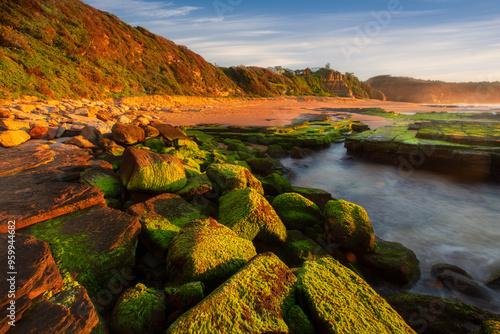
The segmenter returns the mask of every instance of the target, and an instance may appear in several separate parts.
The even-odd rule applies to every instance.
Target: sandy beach
[[[424,106],[420,104],[371,100],[364,100],[340,98],[302,97],[281,97],[277,98],[243,99],[202,99],[203,104],[186,102],[176,105],[178,112],[157,114],[164,121],[173,125],[215,124],[245,126],[281,126],[290,124],[293,119],[310,117],[312,115],[339,113],[346,113],[347,109],[358,108],[374,108],[378,107],[399,113],[407,113],[441,111],[452,111],[454,109]],[[371,123],[386,122],[384,118],[362,115],[355,115],[354,118]]]

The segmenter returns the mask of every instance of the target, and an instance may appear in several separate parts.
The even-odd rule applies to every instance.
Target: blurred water
[[[466,270],[479,282],[483,281],[500,266],[500,184],[470,182],[441,174],[424,171],[417,171],[401,175],[395,166],[376,164],[348,157],[342,144],[336,144],[329,149],[318,152],[302,160],[284,159],[282,163],[293,170],[297,177],[291,183],[297,186],[321,188],[331,193],[336,199],[343,199],[360,205],[366,209],[374,228],[375,234],[385,240],[401,242],[417,254],[422,272],[422,279],[411,291],[430,294],[442,294],[434,286],[429,270],[433,264],[442,262],[456,265]],[[491,291],[498,305],[500,307],[500,294]]]

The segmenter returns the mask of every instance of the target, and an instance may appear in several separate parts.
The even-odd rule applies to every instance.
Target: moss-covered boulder
[[[188,178],[186,186],[176,192],[180,196],[189,201],[193,200],[198,197],[205,195],[213,190],[213,185],[206,173],[202,173],[204,174],[199,174]]]
[[[288,230],[287,233],[287,238],[284,249],[285,249],[284,255],[291,265],[296,266],[301,266],[305,260],[313,260],[323,256],[328,255],[328,253],[326,250],[313,240],[306,236],[301,232],[297,230]]]
[[[269,145],[266,151],[266,152],[271,158],[278,159],[284,158],[288,156],[288,152],[279,145],[275,144],[273,145]]]
[[[273,160],[269,158],[255,158],[247,160],[247,162],[251,168],[252,172],[257,173],[255,174],[266,176],[270,174],[275,166],[277,165],[276,161]]]
[[[185,225],[181,231],[172,241],[168,249],[167,262],[167,270],[169,277],[173,280],[180,280],[185,282],[196,281],[200,281],[213,288],[226,279],[237,271],[250,259],[257,254],[252,242],[246,239],[240,238],[237,234],[227,227],[218,223],[213,218],[208,219],[191,221]]]
[[[335,243],[339,243],[342,248],[360,253],[373,251],[375,244],[374,242],[375,238],[372,226],[366,211],[361,207],[355,204],[342,200],[330,201],[326,204],[324,211],[325,223],[325,229],[330,239]]]
[[[482,326],[484,333],[485,334],[500,334],[500,321],[494,321],[491,320],[483,322]]]
[[[143,144],[146,148],[147,147],[156,153],[161,153],[167,146],[165,142],[165,141],[160,138],[149,138],[145,140]]]
[[[276,212],[266,199],[258,192],[251,188],[244,188],[246,189],[234,190],[219,198],[219,222],[231,228],[240,237],[250,240],[257,238],[261,240],[270,242],[279,241],[285,242],[286,238],[286,228]]]
[[[204,291],[205,287],[203,283],[199,281],[195,281],[173,286],[167,286],[164,290],[166,295],[167,301],[167,306],[172,309],[182,309],[191,307],[197,304],[203,299],[205,295]]]
[[[122,189],[122,185],[119,177],[112,169],[100,167],[94,167],[83,172],[80,177],[80,183],[95,186],[102,190],[106,198],[114,198],[119,196]]]
[[[294,192],[299,194],[315,203],[323,212],[325,206],[327,202],[331,200],[335,200],[330,193],[324,190],[315,188],[309,188],[303,187],[293,186],[290,192]]]
[[[274,198],[272,205],[287,228],[288,229],[302,229],[313,226],[322,220],[322,215],[320,210],[316,204],[302,196],[295,193],[285,193]]]
[[[140,227],[137,217],[133,217],[122,212],[108,208],[104,203],[90,208],[41,222],[20,230],[19,233],[30,235],[49,244],[52,255],[61,272],[67,273],[78,280],[87,290],[90,296],[94,298],[101,289],[108,289],[107,284],[115,277],[116,273],[129,273],[135,264],[135,250]]]
[[[241,166],[224,163],[215,163],[208,167],[206,172],[210,179],[217,184],[223,193],[238,189],[251,188],[255,189],[259,193],[263,195],[264,193],[261,182],[246,168]]]
[[[463,334],[486,333],[485,329],[489,327],[489,321],[500,321],[500,315],[492,313],[476,307],[436,296],[405,293],[385,297],[387,302],[399,313],[416,332],[426,334]]]
[[[153,288],[149,288],[139,282],[137,285],[128,289],[122,294],[113,311],[112,318],[112,327],[117,333],[124,334],[154,334],[164,329],[166,313],[166,298],[164,292]]]
[[[293,305],[288,312],[286,321],[289,327],[289,334],[316,334],[317,332],[313,325],[311,321],[299,305]]]
[[[298,280],[298,289],[299,299],[303,304],[304,309],[310,315],[311,319],[320,333],[344,334],[359,333],[375,333],[380,334],[385,333],[389,334],[398,333],[415,333],[395,311],[364,281],[349,269],[341,265],[338,261],[331,257],[325,257],[314,261],[307,261],[299,271]]]
[[[278,257],[271,253],[264,253],[255,257],[237,273],[216,289],[201,302],[178,318],[167,330],[166,334],[230,333],[235,334],[251,333],[255,334],[274,333],[289,333],[289,329],[284,319],[289,309],[293,304],[292,293],[296,278],[287,266],[280,261]]]
[[[272,173],[265,177],[261,179],[261,181],[265,194],[269,196],[277,196],[284,193],[292,192],[292,187],[289,181],[284,177],[276,173]]]
[[[183,164],[178,158],[170,155],[158,154],[145,150],[133,148],[127,148],[123,156],[123,160],[120,169],[121,179],[124,186],[129,190],[159,192],[174,192],[183,188],[186,184],[187,180]]]
[[[393,284],[407,288],[411,288],[419,279],[421,274],[419,266],[419,262],[414,252],[404,246],[400,243],[384,241],[381,240],[376,242],[374,253],[364,254],[361,258],[363,265],[368,271],[384,280]]]
[[[154,254],[159,258],[164,258],[169,244],[187,222],[195,219],[199,219],[204,217],[194,206],[190,204],[178,195],[172,194],[162,194],[146,201],[132,206],[126,211],[130,214],[138,217],[142,227],[140,238],[144,245]]]

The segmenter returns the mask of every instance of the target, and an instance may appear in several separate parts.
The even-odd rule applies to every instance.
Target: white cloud
[[[171,2],[166,3],[161,1],[151,1],[153,2],[138,0],[83,0],[84,2],[101,10],[109,12],[123,18],[127,18],[131,17],[138,18],[152,18],[150,17],[159,18],[163,18],[181,16],[185,16],[194,11],[202,9],[202,7],[187,6],[177,7]]]

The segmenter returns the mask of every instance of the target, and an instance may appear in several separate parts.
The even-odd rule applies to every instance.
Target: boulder
[[[138,217],[142,227],[141,240],[148,249],[159,258],[164,259],[169,244],[187,222],[196,219],[203,218],[203,215],[193,206],[187,202],[178,195],[170,194],[162,194],[141,203],[132,206],[126,211],[130,214]]]
[[[32,150],[26,150],[0,149],[0,177],[21,172],[22,171],[32,169],[37,167],[54,161],[55,153],[51,150],[46,149]]]
[[[149,125],[147,125],[144,129],[146,138],[151,138],[158,137],[160,134],[159,130]]]
[[[309,188],[293,186],[291,191],[288,192],[293,192],[299,194],[315,203],[322,212],[327,202],[331,200],[335,200],[330,193],[324,190],[315,188]]]
[[[306,236],[301,232],[297,230],[288,230],[287,233],[287,237],[284,249],[285,249],[284,255],[289,262],[293,266],[301,266],[304,261],[316,259],[323,256],[329,254],[326,250],[313,240]]]
[[[186,224],[179,233],[172,241],[168,249],[167,262],[167,271],[171,279],[179,279],[184,282],[199,281],[210,287],[214,287],[236,272],[252,258],[257,254],[252,242],[246,239],[240,238],[237,234],[227,227],[218,223],[213,218],[201,220],[194,220]]]
[[[271,333],[288,333],[289,329],[284,319],[289,307],[289,301],[293,294],[293,287],[296,281],[295,277],[288,267],[281,262],[278,257],[271,253],[264,253],[255,257],[237,273],[217,288],[208,296],[195,306],[183,314],[167,329],[166,334],[231,333],[235,334],[252,333],[258,334]]]
[[[287,323],[289,327],[289,333],[294,334],[316,334],[317,332],[313,325],[311,321],[299,305],[293,305],[288,312],[287,317]]]
[[[213,185],[206,173],[201,174],[197,175],[188,178],[186,186],[181,189],[176,193],[188,201],[194,200],[197,204],[197,199],[202,196],[206,194],[211,192],[213,188]]]
[[[267,158],[256,158],[252,159],[249,159],[247,162],[251,168],[251,170],[255,173],[259,175],[267,176],[271,173],[273,168],[275,167],[276,163],[274,160]]]
[[[491,302],[492,298],[486,289],[473,279],[469,274],[459,267],[445,264],[437,264],[432,267],[432,272],[443,284],[447,288],[451,291],[477,299]]]
[[[30,123],[27,121],[23,121],[7,119],[0,119],[0,128],[4,130],[11,130],[13,131],[18,130],[22,130],[29,131],[30,129]]]
[[[236,165],[224,163],[215,163],[208,166],[206,173],[212,181],[218,185],[224,194],[233,190],[242,189],[249,187],[255,189],[259,193],[263,195],[264,193],[261,182],[256,178],[252,174],[247,168]]]
[[[463,334],[484,333],[483,328],[488,326],[488,321],[500,321],[500,315],[489,312],[476,307],[436,296],[415,294],[411,293],[406,293],[387,296],[385,298],[390,305],[399,313],[416,332],[426,334]]]
[[[86,139],[93,143],[95,145],[99,145],[102,139],[103,139],[102,135],[99,130],[93,127],[89,126],[85,126],[81,131],[81,135]]]
[[[89,148],[91,149],[96,148],[98,147],[91,142],[80,135],[76,136],[75,136],[64,142],[67,144],[71,144],[81,148]]]
[[[313,261],[307,261],[299,271],[297,288],[299,300],[320,333],[333,333],[337,334],[366,333],[388,334],[397,333],[415,333],[384,299],[377,294],[369,285],[353,272],[340,264],[337,260],[329,256]]]
[[[373,251],[375,245],[374,242],[375,238],[371,223],[365,210],[361,207],[355,204],[342,200],[330,201],[325,205],[324,213],[325,221],[325,229],[329,238],[335,243],[339,243],[342,248],[356,252],[364,253]]]
[[[271,242],[278,241],[284,242],[286,239],[286,228],[273,208],[265,198],[258,192],[250,187],[244,189],[234,190],[220,197],[219,202],[219,222],[231,228],[240,237],[250,240],[257,238],[263,241],[267,241]]]
[[[122,182],[128,190],[146,191],[155,192],[174,192],[183,188],[187,182],[186,176],[182,162],[177,158],[170,155],[158,154],[144,150],[133,148],[127,148],[124,154],[120,170]]]
[[[9,109],[0,108],[0,118],[8,118],[10,117],[10,113]]]
[[[492,289],[499,290],[500,290],[500,269],[497,270],[485,280],[485,285]]]
[[[27,182],[22,177],[20,181],[14,177],[5,177],[0,179],[0,215],[4,218],[0,223],[0,232],[7,232],[7,221],[16,221],[16,229],[20,229],[37,223],[45,220],[61,216],[78,210],[82,210],[92,206],[105,203],[103,192],[98,188],[91,186],[72,183],[54,183],[34,184]],[[11,195],[16,191],[16,196]]]
[[[420,273],[419,262],[414,252],[401,244],[401,243],[378,240],[375,245],[373,253],[365,254],[361,255],[361,261],[366,268],[376,276],[390,283],[407,288],[411,288],[420,278]]]
[[[57,133],[57,132],[55,128],[36,126],[35,126],[30,130],[29,134],[32,139],[43,139],[50,140],[55,138]]]
[[[165,292],[147,287],[143,283],[138,283],[137,285],[128,289],[122,294],[113,311],[112,318],[112,327],[116,333],[125,334],[154,334],[159,332],[164,329],[164,325],[166,316],[166,303]]]
[[[161,153],[163,149],[167,148],[166,147],[166,145],[165,141],[159,138],[149,138],[145,140],[143,144],[144,146],[150,148],[153,152],[157,153]]]
[[[20,230],[19,233],[32,236],[49,243],[51,252],[57,265],[61,271],[77,278],[78,282],[86,288],[90,296],[94,297],[103,289],[108,292],[107,285],[117,273],[127,272],[133,268],[135,261],[135,251],[137,238],[141,228],[137,218],[107,207],[106,205],[101,204],[96,206],[59,217],[44,221]]]
[[[292,187],[289,181],[284,177],[276,173],[272,173],[265,177],[261,179],[261,181],[264,191],[265,195],[272,196],[277,196],[284,193],[292,192]]]
[[[38,240],[32,237],[19,234],[0,233],[0,242],[2,246],[0,250],[0,261],[2,261],[3,269],[0,273],[0,278],[2,282],[0,286],[0,292],[2,297],[0,300],[0,332],[5,333],[11,326],[7,323],[13,319],[7,317],[11,314],[8,309],[11,299],[15,301],[15,320],[19,321],[22,317],[25,311],[30,308],[34,299],[46,292],[59,287],[63,284],[61,275],[52,257],[49,246],[46,242]],[[16,258],[12,260],[12,251],[10,255],[8,245],[13,245],[14,256]],[[15,300],[9,297],[10,292],[15,292]],[[14,275],[14,281],[10,280],[13,276],[8,272],[17,272]],[[8,262],[9,256],[13,263]],[[13,282],[15,287],[12,290]]]
[[[103,191],[104,197],[111,198],[117,197],[121,194],[122,186],[119,176],[111,170],[113,169],[98,167],[94,167],[83,172],[80,177],[80,183],[89,185],[97,187]]]
[[[170,142],[172,142],[173,143],[175,139],[188,139],[188,137],[180,130],[172,125],[159,122],[154,122],[150,124],[150,125],[158,130],[161,135]]]
[[[130,124],[124,124],[118,123],[113,126],[112,130],[112,134],[113,138],[117,143],[125,145],[132,145],[144,141],[145,137],[145,133],[143,129],[138,126]]]
[[[483,322],[482,326],[484,333],[485,334],[500,334],[500,321],[494,321],[491,320]]]
[[[203,283],[199,281],[196,281],[174,286],[167,286],[164,290],[166,295],[167,303],[167,307],[178,310],[180,309],[189,308],[197,304],[203,299],[205,295],[204,291],[205,287]]]
[[[90,126],[94,128],[104,135],[112,132],[112,126],[105,122],[95,118],[88,117],[70,114],[65,115],[74,121],[79,122],[86,125],[86,126]]]
[[[274,198],[272,205],[287,228],[288,229],[303,229],[314,226],[316,224],[322,221],[322,215],[320,210],[316,204],[302,196],[295,193],[285,193]]]
[[[17,146],[27,141],[31,138],[29,134],[26,131],[22,130],[6,130],[8,131],[1,132],[0,135],[0,146],[6,147],[10,147]]]
[[[269,145],[267,150],[266,152],[271,158],[278,159],[284,158],[288,156],[288,152],[279,145],[275,144],[273,145]]]
[[[73,333],[90,334],[99,321],[98,315],[84,287],[80,286],[75,286],[61,292],[47,300],[41,302],[29,310],[29,316],[21,320],[9,333],[20,334],[36,334],[41,333],[62,334]]]

